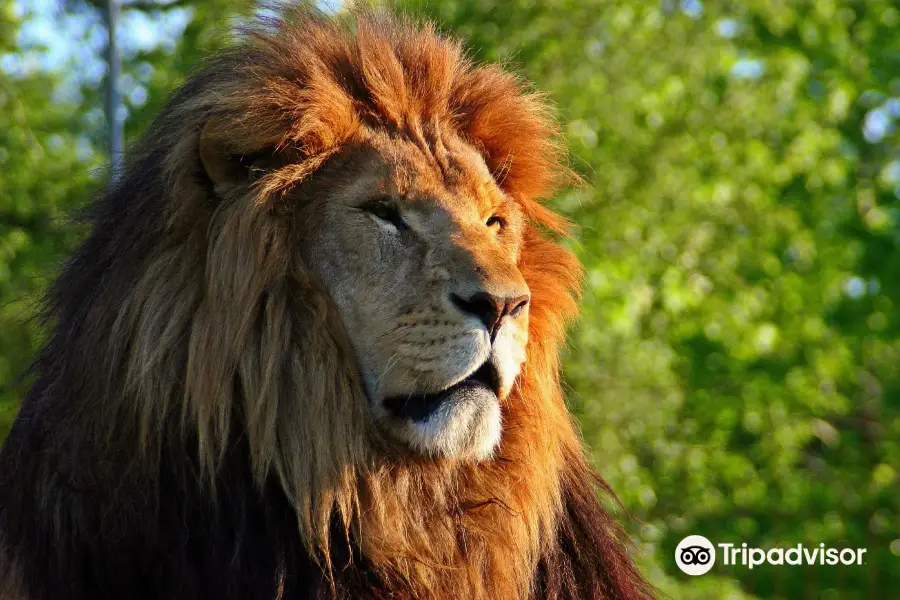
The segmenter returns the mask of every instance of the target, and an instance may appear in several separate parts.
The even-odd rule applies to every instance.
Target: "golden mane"
[[[274,479],[296,517],[303,546],[327,572],[329,590],[337,597],[445,598],[624,598],[650,595],[622,546],[621,534],[595,498],[604,485],[589,468],[560,387],[558,353],[567,322],[576,316],[581,270],[575,256],[542,233],[543,228],[563,232],[567,222],[540,203],[559,184],[563,153],[548,106],[514,76],[496,66],[477,66],[465,57],[458,42],[439,35],[434,28],[376,15],[358,15],[354,21],[299,11],[283,19],[262,21],[245,32],[241,44],[213,59],[175,95],[135,150],[120,183],[97,208],[94,233],[54,287],[52,313],[59,323],[53,340],[36,364],[39,377],[30,403],[45,406],[78,376],[85,382],[63,394],[103,399],[68,410],[71,445],[89,444],[91,456],[124,455],[123,482],[137,471],[155,484],[166,481],[165,472],[181,448],[189,458],[180,477],[203,476],[211,497],[230,494],[228,470],[236,448],[246,446],[253,486],[266,491]],[[360,127],[381,128],[415,140],[436,124],[451,129],[480,152],[502,190],[515,199],[530,219],[519,267],[532,292],[527,360],[518,385],[503,406],[503,442],[497,457],[480,465],[393,457],[377,450],[358,374],[335,310],[294,251],[287,192],[313,179]],[[238,161],[243,157],[291,153],[290,164],[266,170],[247,196],[216,203],[199,157],[204,144],[213,144]],[[281,590],[291,570],[282,555],[278,569]],[[337,559],[333,547],[353,540],[350,554]]]

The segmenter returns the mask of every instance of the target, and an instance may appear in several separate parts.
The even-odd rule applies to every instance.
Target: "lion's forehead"
[[[489,170],[481,154],[473,147],[452,134],[447,134],[437,141],[426,136],[417,140],[369,133],[368,145],[374,159],[367,164],[376,181],[373,187],[380,193],[395,197],[411,208],[425,209],[438,206],[454,217],[464,217],[473,212],[481,214],[501,205],[514,204],[498,185],[494,176]]]

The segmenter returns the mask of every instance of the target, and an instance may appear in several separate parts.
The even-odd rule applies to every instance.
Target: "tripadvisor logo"
[[[746,544],[722,543],[714,544],[704,536],[690,535],[682,540],[678,545],[675,552],[676,565],[685,573],[694,576],[705,574],[712,568],[716,561],[717,548],[723,565],[730,566],[739,565],[751,569],[765,564],[774,566],[789,565],[862,565],[867,548],[829,548],[822,544],[810,548],[800,544],[787,548],[772,548],[766,551],[760,548],[750,547]]]
[[[682,540],[678,545],[676,549],[675,556],[677,566],[686,574],[694,576],[705,574],[712,568],[716,560],[716,554],[713,544],[705,537],[698,535],[690,535]]]

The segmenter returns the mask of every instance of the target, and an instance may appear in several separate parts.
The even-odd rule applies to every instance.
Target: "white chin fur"
[[[406,418],[392,422],[389,428],[393,436],[404,442],[418,453],[437,458],[472,459],[478,461],[489,459],[499,445],[502,429],[502,418],[498,399],[493,393],[484,391],[479,393],[469,394],[464,398],[441,405],[426,420],[416,421]]]

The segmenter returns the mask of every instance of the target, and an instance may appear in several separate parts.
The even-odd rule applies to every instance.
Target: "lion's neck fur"
[[[561,513],[562,503],[560,480],[561,460],[564,452],[559,439],[546,435],[546,430],[569,425],[565,422],[553,423],[553,415],[542,411],[541,399],[533,397],[529,407],[527,384],[508,404],[505,416],[506,430],[498,457],[478,465],[449,465],[427,464],[398,467],[381,467],[363,478],[361,499],[363,508],[357,535],[364,553],[374,564],[382,566],[387,576],[404,578],[413,585],[418,597],[527,598],[542,551],[555,542],[556,521]]]

